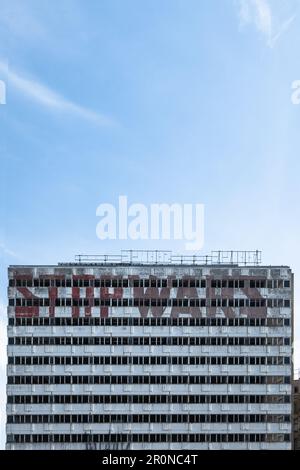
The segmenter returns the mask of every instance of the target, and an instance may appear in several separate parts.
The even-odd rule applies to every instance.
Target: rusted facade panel
[[[222,265],[124,264],[78,264],[52,266],[13,266],[9,267],[8,308],[8,401],[7,449],[40,448],[60,449],[65,448],[224,449],[289,449],[291,445],[292,309],[292,271],[287,267]]]

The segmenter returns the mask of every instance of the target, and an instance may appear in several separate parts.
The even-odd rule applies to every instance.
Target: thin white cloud
[[[18,257],[16,253],[8,248],[3,242],[0,242],[0,250],[6,255],[16,258]]]
[[[8,83],[24,95],[33,100],[37,103],[50,110],[57,112],[70,114],[101,126],[114,125],[115,123],[111,118],[77,104],[65,98],[51,89],[35,80],[29,79],[21,74],[11,70],[4,62],[0,60],[0,73],[7,79]]]
[[[241,26],[248,24],[254,24],[257,30],[263,34],[266,37],[268,44],[272,37],[272,14],[270,6],[267,0],[239,0],[239,17]]]
[[[278,24],[278,18],[275,22],[275,15],[268,0],[238,0],[239,14],[240,25],[244,26],[248,24],[253,24],[259,33],[260,33],[265,37],[267,45],[272,48],[284,32],[286,32],[294,20],[296,16],[295,14],[291,16],[286,20]]]
[[[269,3],[265,0],[253,0],[254,4],[254,7],[256,11],[255,20],[257,29],[264,34],[265,34],[269,42],[271,40],[273,32],[272,29],[272,12]]]
[[[294,21],[296,17],[296,14],[293,15],[285,21],[282,24],[279,30],[276,35],[272,37],[271,42],[271,47],[274,47],[275,44],[282,35],[285,31],[286,32]]]

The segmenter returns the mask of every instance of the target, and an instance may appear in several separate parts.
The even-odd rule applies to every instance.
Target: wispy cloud
[[[101,126],[113,125],[116,123],[112,118],[89,109],[71,101],[39,82],[35,80],[30,79],[19,73],[10,69],[4,62],[0,60],[0,72],[5,79],[7,79],[8,83],[24,95],[33,100],[42,106],[48,109],[56,112],[69,114],[91,122]]]
[[[296,14],[292,15],[286,20],[279,22],[275,29],[275,24],[278,23],[278,19],[275,22],[274,13],[272,10],[270,2],[267,0],[238,0],[240,26],[244,26],[248,24],[253,24],[259,33],[260,33],[265,37],[267,45],[272,48],[284,32],[286,32],[295,19]]]
[[[8,248],[3,242],[0,242],[0,250],[6,255],[16,258],[18,257],[16,253]]]
[[[294,21],[296,17],[296,14],[293,15],[281,24],[279,31],[271,38],[271,47],[274,47],[275,44],[281,36],[282,34],[288,30],[290,26]]]
[[[268,41],[272,38],[272,14],[270,6],[266,0],[240,0],[240,19],[243,24],[251,23],[253,22],[258,30],[266,36]]]

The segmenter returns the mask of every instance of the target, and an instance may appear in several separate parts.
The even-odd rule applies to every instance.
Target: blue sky
[[[299,306],[300,255],[298,245],[300,227],[299,188],[299,166],[300,106],[292,105],[292,82],[300,79],[299,41],[300,37],[300,0],[163,0],[102,0],[96,1],[0,0],[0,79],[6,83],[6,105],[0,105],[1,210],[0,248],[1,252],[1,325],[5,324],[6,269],[8,264],[72,262],[76,253],[100,253],[117,252],[122,248],[170,248],[177,252],[184,252],[183,242],[100,241],[96,236],[96,207],[103,202],[117,203],[118,195],[127,195],[129,203],[205,203],[205,241],[203,253],[216,249],[262,249],[265,264],[291,264],[296,276],[296,307]],[[7,342],[2,332],[2,347]]]

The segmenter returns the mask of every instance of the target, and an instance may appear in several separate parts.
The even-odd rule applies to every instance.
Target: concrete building
[[[293,430],[294,440],[294,450],[300,450],[300,380],[299,378],[293,381],[293,406],[294,404],[293,413],[293,420],[294,426]]]
[[[9,266],[8,309],[7,423],[7,449],[290,449],[292,445],[292,408],[293,274],[288,266],[260,266],[259,252],[218,252],[206,257],[174,257],[170,253],[150,252],[123,252],[120,257],[79,257],[75,263],[63,263],[53,266]]]

